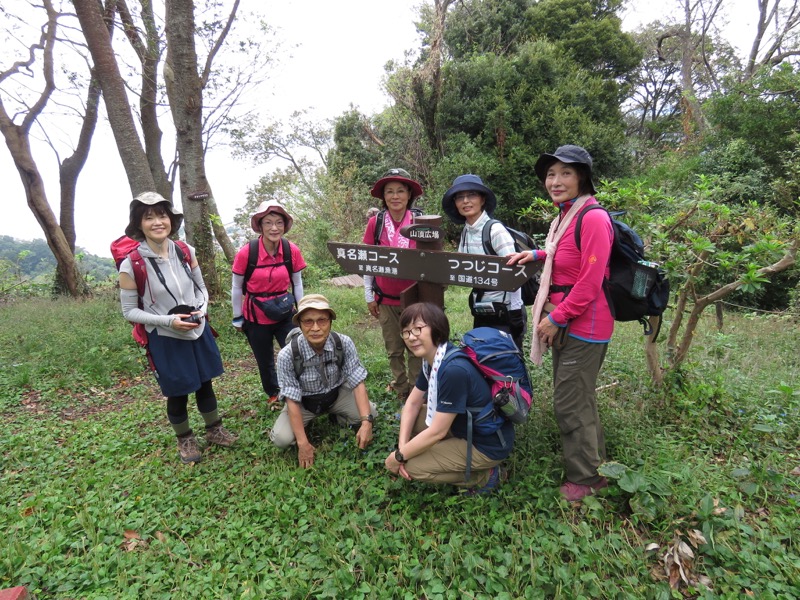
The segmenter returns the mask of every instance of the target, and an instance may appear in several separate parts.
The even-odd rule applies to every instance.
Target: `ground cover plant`
[[[683,598],[800,598],[800,417],[800,357],[797,351],[797,323],[785,317],[727,313],[723,332],[706,316],[686,362],[657,389],[650,383],[637,324],[619,325],[601,375],[599,399],[612,461],[604,467],[614,482],[608,490],[574,507],[559,499],[556,489],[561,481],[560,443],[550,404],[550,364],[533,372],[535,396],[531,417],[519,432],[518,445],[509,462],[510,481],[493,497],[473,498],[388,477],[381,464],[396,440],[398,403],[385,392],[390,377],[378,325],[367,316],[361,291],[319,287],[338,311],[335,328],[352,335],[370,374],[367,387],[380,412],[373,446],[360,452],[351,435],[321,418],[309,429],[319,454],[312,470],[298,469],[295,453],[275,450],[266,435],[277,414],[267,411],[248,346],[229,326],[229,306],[221,302],[211,309],[227,371],[216,386],[227,425],[242,436],[235,449],[208,449],[203,462],[193,466],[179,463],[160,397],[111,292],[87,301],[30,299],[0,307],[0,588],[24,584],[40,598]],[[456,334],[469,328],[464,289],[449,289],[445,303]],[[192,425],[200,427],[199,417],[190,411]]]

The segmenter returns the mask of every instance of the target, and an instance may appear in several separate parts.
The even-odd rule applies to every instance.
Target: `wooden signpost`
[[[443,307],[444,286],[451,285],[506,291],[516,290],[543,266],[541,260],[520,265],[507,266],[505,257],[448,252],[443,251],[443,231],[437,226],[441,224],[441,216],[427,215],[415,218],[415,224],[402,229],[400,233],[417,242],[417,249],[328,242],[328,248],[339,265],[348,273],[414,280],[418,283],[403,292],[402,303],[404,307],[417,301],[428,301]]]

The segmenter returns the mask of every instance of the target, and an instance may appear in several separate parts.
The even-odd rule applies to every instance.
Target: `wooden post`
[[[445,286],[437,283],[418,281],[401,292],[401,310],[417,302],[430,302],[444,309],[444,294]],[[443,239],[439,236],[433,239],[416,238],[416,249],[422,251],[441,251],[443,247]],[[420,215],[415,218],[414,225],[420,225],[438,229],[442,222],[441,215]]]

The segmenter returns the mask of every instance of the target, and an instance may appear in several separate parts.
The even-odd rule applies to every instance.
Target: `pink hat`
[[[251,219],[251,228],[257,233],[261,234],[262,232],[260,225],[262,218],[269,213],[275,213],[281,215],[284,219],[285,224],[284,233],[288,233],[292,226],[293,222],[293,218],[280,203],[274,200],[263,201],[257,208]]]
[[[400,168],[393,168],[386,172],[374,185],[371,190],[371,196],[384,200],[384,188],[386,184],[393,181],[400,182],[410,187],[411,191],[411,196],[409,204],[419,197],[423,195],[423,190],[421,186],[417,181],[413,180],[408,172]]]

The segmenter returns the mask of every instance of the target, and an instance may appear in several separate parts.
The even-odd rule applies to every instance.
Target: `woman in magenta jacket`
[[[364,276],[365,299],[370,314],[379,320],[393,378],[390,385],[401,401],[405,401],[413,387],[421,368],[421,360],[408,350],[401,336],[399,321],[401,312],[401,292],[412,285],[414,281],[368,274]],[[394,168],[385,173],[372,187],[370,195],[382,201],[382,210],[369,219],[363,239],[364,244],[403,248],[415,248],[415,242],[402,235],[399,230],[414,223],[414,216],[411,209],[413,204],[424,192],[421,186],[406,170]]]
[[[614,322],[603,288],[604,278],[608,276],[613,232],[609,215],[604,210],[590,210],[583,215],[580,234],[580,249],[576,244],[575,229],[580,213],[588,206],[597,203],[592,177],[592,158],[586,150],[577,145],[560,146],[553,154],[542,154],[533,168],[560,212],[551,224],[544,252],[538,251],[517,253],[508,260],[510,264],[544,258],[540,290],[532,309],[533,321],[536,327],[532,340],[531,360],[541,366],[543,352],[550,348],[553,352],[554,410],[561,434],[566,481],[559,491],[569,501],[578,501],[607,485],[607,481],[597,473],[597,468],[606,458],[604,435],[597,408],[595,391],[597,379],[613,332]]]

